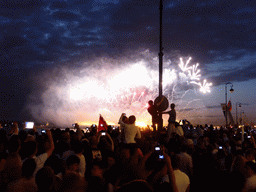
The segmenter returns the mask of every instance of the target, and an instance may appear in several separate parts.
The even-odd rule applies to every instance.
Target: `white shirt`
[[[141,134],[139,128],[134,124],[127,124],[122,121],[120,121],[120,124],[124,127],[123,132],[124,130],[124,143],[136,143],[135,138],[135,137],[137,138],[141,138]]]
[[[173,171],[175,178],[176,184],[179,192],[185,192],[190,184],[190,180],[187,174],[186,174],[178,169],[179,170],[175,170]],[[168,182],[169,184],[169,176],[167,175],[165,175],[162,180],[162,182]]]
[[[186,192],[187,189],[190,184],[190,181],[188,175],[183,172],[179,170],[175,170],[173,171],[175,178],[176,184],[179,191],[180,192]]]
[[[33,159],[35,159],[36,164],[36,168],[34,173],[33,176],[35,177],[38,170],[39,170],[44,167],[44,164],[48,158],[48,154],[46,153],[44,153],[38,156],[34,156]]]

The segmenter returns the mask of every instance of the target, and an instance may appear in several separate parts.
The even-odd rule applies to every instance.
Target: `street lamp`
[[[236,123],[238,126],[238,117],[237,110],[237,106],[238,104],[240,109],[241,108],[241,104],[242,103],[238,102],[236,104]]]
[[[163,71],[162,73],[163,67],[163,54],[162,50],[163,52],[162,39],[162,16],[163,4],[163,0],[160,0],[160,6],[159,4],[160,14],[159,20],[160,24],[159,29],[160,29],[159,40],[159,55],[158,53],[159,57],[159,98],[163,97],[162,96],[162,79]],[[159,117],[159,122],[160,120],[158,130],[161,131],[163,127],[163,122],[162,115],[160,112]]]
[[[225,114],[226,126],[226,128],[228,124],[227,121],[227,85],[230,84],[231,84],[230,94],[231,93],[233,93],[234,92],[233,85],[232,83],[228,82],[225,84],[225,105],[226,103],[225,110]]]

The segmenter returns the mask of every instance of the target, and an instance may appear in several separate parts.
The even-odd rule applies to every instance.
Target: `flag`
[[[224,103],[221,103],[222,108],[224,116],[225,118],[226,116],[226,106],[228,106]]]
[[[107,124],[103,117],[102,117],[100,113],[98,128],[98,132],[103,131],[107,131]]]
[[[229,111],[233,110],[232,109],[231,99],[230,101],[229,99],[228,105],[229,106],[227,106]]]

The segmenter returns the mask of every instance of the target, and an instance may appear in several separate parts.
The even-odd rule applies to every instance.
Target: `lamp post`
[[[162,50],[163,52],[162,41],[162,16],[163,4],[162,0],[160,0],[160,4],[159,6],[160,12],[159,23],[160,21],[159,31],[160,35],[159,33],[159,55],[158,53],[159,57],[159,96],[161,99],[162,95],[162,78],[163,62],[163,54]],[[158,130],[161,131],[163,127],[163,123],[162,114],[159,114],[159,118],[160,120]]]
[[[244,122],[244,110],[242,110],[241,113],[241,122],[244,126],[245,123]]]
[[[230,92],[233,93],[234,92],[233,85],[232,83],[228,82],[225,84],[225,105],[226,103],[225,110],[225,114],[226,128],[228,124],[227,121],[227,85],[230,84],[231,84],[231,87]]]
[[[236,123],[238,126],[238,119],[237,106],[239,103],[239,108],[241,108],[241,104],[242,103],[238,102],[236,104]]]

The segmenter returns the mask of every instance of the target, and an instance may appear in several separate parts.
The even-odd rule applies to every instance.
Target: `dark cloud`
[[[15,9],[13,10],[20,9],[31,9],[41,5],[45,2],[41,0],[26,0],[22,1],[12,0],[2,0],[0,3],[0,4],[2,8]]]
[[[240,69],[232,70],[228,70],[224,72],[226,73],[222,73],[218,76],[212,77],[212,80],[214,80],[214,84],[217,85],[223,84],[229,82],[241,82],[256,79],[256,62],[254,61],[253,63],[248,66]]]
[[[72,20],[80,18],[78,17],[80,16],[76,14],[68,11],[56,11],[58,12],[54,12],[52,15],[54,19],[67,20]]]
[[[53,8],[59,9],[64,8],[65,8],[69,7],[68,3],[64,1],[56,1],[52,3],[51,6]]]
[[[40,11],[41,6],[45,5],[46,2],[45,1],[37,0],[26,0],[22,1],[16,0],[4,0],[0,1],[1,12],[1,16],[5,16],[14,19],[20,19],[35,13],[39,9]]]

